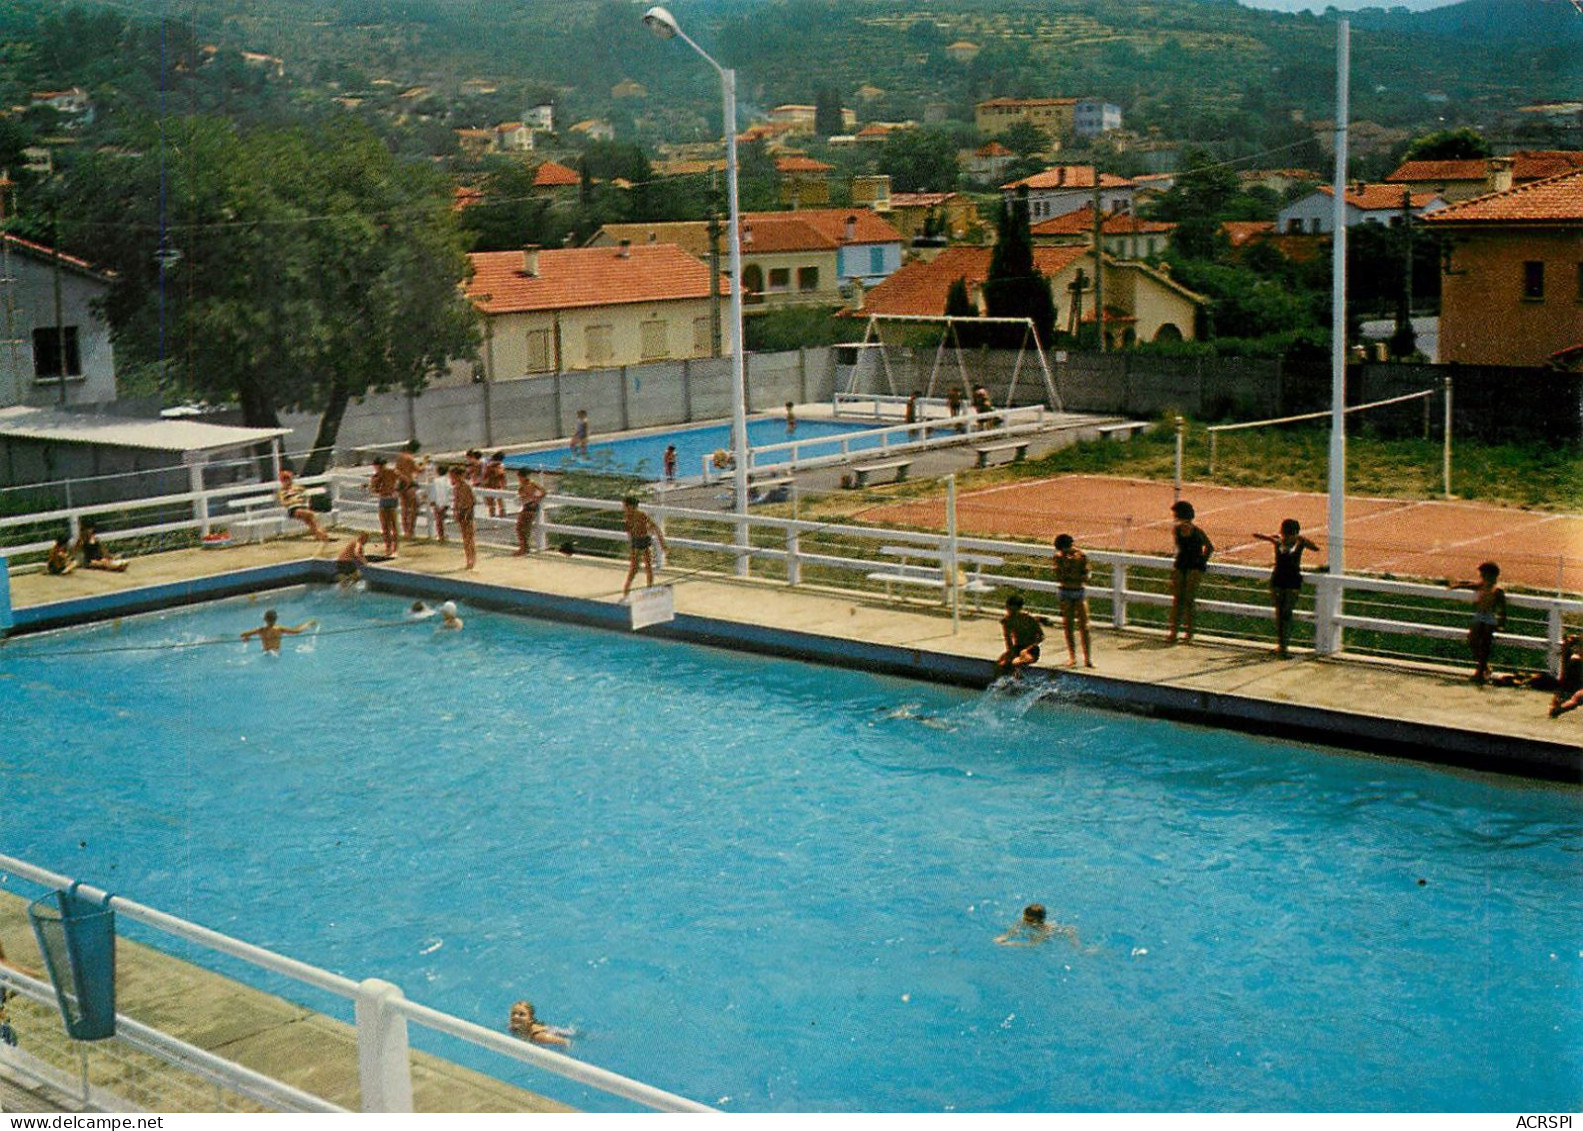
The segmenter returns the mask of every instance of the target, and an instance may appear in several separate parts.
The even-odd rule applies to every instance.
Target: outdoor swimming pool
[[[716,451],[731,448],[729,423],[658,432],[591,444],[587,461],[573,459],[566,445],[506,457],[508,468],[526,467],[539,471],[558,471],[570,468],[597,466],[639,475],[652,480],[661,479],[665,446],[675,443],[678,453],[678,475],[684,479],[699,476],[702,461]],[[795,435],[788,435],[782,415],[748,420],[748,444],[755,448],[823,437],[851,436],[850,449],[865,450],[878,447],[878,436],[857,437],[858,433],[875,431],[874,423],[842,423],[826,420],[798,420]],[[754,467],[786,462],[789,453],[766,453],[755,457]],[[829,455],[840,449],[832,443],[808,454]]]
[[[386,976],[421,1002],[501,1028],[512,1000],[529,996],[549,1022],[578,1029],[575,1056],[729,1110],[1572,1110],[1583,1097],[1583,953],[1577,789],[1478,777],[993,693],[981,694],[468,610],[461,635],[403,622],[399,597],[312,590],[270,598],[287,624],[317,616],[326,632],[292,639],[278,660],[236,643],[172,650],[168,644],[233,637],[265,607],[239,601],[7,644],[0,652],[0,769],[7,784],[3,850],[352,977]],[[1077,931],[1081,946],[996,947],[991,940],[1034,899]],[[511,1077],[584,1107],[603,1101],[540,1077]],[[61,652],[144,646],[73,658]]]

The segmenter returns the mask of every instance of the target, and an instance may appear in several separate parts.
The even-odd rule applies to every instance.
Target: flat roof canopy
[[[21,439],[54,443],[84,444],[187,453],[206,453],[271,442],[291,432],[285,428],[251,428],[211,424],[179,419],[146,420],[74,413],[24,406],[0,409],[0,439]]]

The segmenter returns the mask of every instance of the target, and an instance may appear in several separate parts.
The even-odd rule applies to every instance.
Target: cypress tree
[[[1029,212],[1026,187],[1019,187],[1015,198],[1009,203],[1003,198],[998,211],[996,244],[993,250],[988,276],[983,289],[986,311],[990,317],[1031,318],[1042,343],[1048,343],[1053,333],[1056,312],[1048,281],[1036,268],[1029,224]],[[1007,337],[1021,340],[1021,332],[1013,329]]]

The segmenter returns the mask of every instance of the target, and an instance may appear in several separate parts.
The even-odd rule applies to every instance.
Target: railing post
[[[788,585],[795,586],[800,583],[800,534],[796,527],[789,527],[786,532],[787,574]]]
[[[358,1046],[361,1111],[412,1113],[413,1107],[407,1024],[405,1017],[391,1007],[404,998],[401,988],[391,983],[377,979],[367,979],[360,983],[355,1006],[355,1018]]]
[[[1344,633],[1337,621],[1342,609],[1343,584],[1341,578],[1331,574],[1322,574],[1316,579],[1315,616],[1315,653],[1322,656],[1333,655],[1341,651],[1344,643]]]
[[[1128,620],[1126,600],[1127,578],[1127,566],[1118,563],[1112,566],[1111,579],[1112,625],[1117,630],[1126,628]]]

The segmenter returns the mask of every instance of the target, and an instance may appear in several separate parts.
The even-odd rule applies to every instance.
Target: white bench
[[[1099,434],[1101,439],[1107,439],[1121,441],[1128,440],[1141,433],[1150,426],[1149,422],[1130,421],[1098,426],[1096,430]]]
[[[911,466],[911,460],[895,460],[886,462],[868,464],[854,465],[852,469],[854,476],[853,486],[860,489],[868,485],[869,478],[889,472],[894,473],[891,481],[899,483],[905,481]]]
[[[229,524],[233,533],[240,532],[247,534],[246,541],[262,541],[267,532],[270,536],[277,536],[284,532],[288,522],[292,521],[285,513],[276,494],[231,498],[226,502],[229,509],[243,511],[243,518]],[[321,487],[305,488],[304,495],[309,498],[326,494],[325,488]],[[324,517],[326,525],[334,525],[334,512],[327,512]],[[272,510],[276,513],[255,514],[255,512]]]
[[[943,567],[944,553],[921,546],[890,545],[881,547],[880,553],[901,559],[896,565],[866,575],[867,579],[886,583],[886,598],[891,599],[893,584],[905,584],[943,590],[948,599],[950,586]],[[959,573],[969,566],[973,569],[957,587],[973,596],[975,612],[978,608],[978,597],[995,587],[981,578],[982,567],[1004,565],[1004,558],[959,552],[955,557]],[[908,558],[921,559],[924,564],[909,563]]]
[[[752,480],[749,487],[749,503],[776,503],[788,501],[796,478],[790,475],[781,477]]]
[[[1023,462],[1026,458],[1029,446],[1028,441],[1022,441],[975,448],[977,455],[976,467],[981,468],[989,467],[992,457],[1005,453],[1012,453],[1008,462],[1017,463]]]

